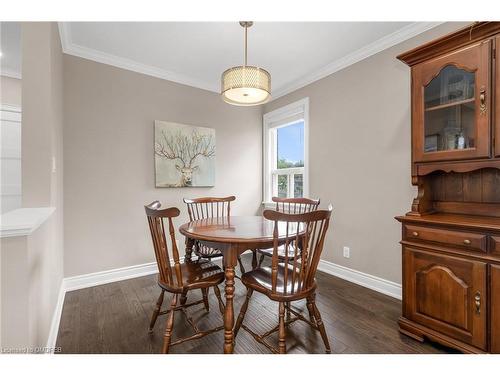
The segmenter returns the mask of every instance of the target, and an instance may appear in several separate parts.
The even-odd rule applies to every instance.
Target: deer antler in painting
[[[200,135],[195,129],[192,133],[191,141],[187,140],[187,153],[189,157],[189,165],[191,166],[192,164],[198,156],[211,157],[215,155],[215,146],[213,143],[213,137],[210,135]]]
[[[156,142],[155,149],[155,154],[161,157],[171,160],[178,160],[182,165],[176,165],[177,170],[181,173],[181,179],[178,186],[190,186],[192,181],[192,173],[199,168],[195,163],[197,158],[202,157],[210,158],[215,155],[215,146],[213,136],[209,135],[200,134],[197,130],[193,130],[190,135],[183,134],[179,131],[173,134],[162,130],[161,132],[162,138]]]

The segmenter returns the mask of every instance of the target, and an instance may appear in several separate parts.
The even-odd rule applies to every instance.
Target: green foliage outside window
[[[277,163],[277,169],[293,168],[298,167],[304,167],[304,162],[301,160],[300,160],[296,162],[292,162],[285,159],[279,159]]]

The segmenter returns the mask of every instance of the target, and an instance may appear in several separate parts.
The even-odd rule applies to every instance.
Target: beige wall
[[[62,272],[60,254],[54,243],[55,220],[56,216],[52,216],[31,234],[26,236],[9,237],[0,239],[1,279],[1,322],[0,347],[5,349],[45,347],[47,342],[60,286]]]
[[[65,277],[145,263],[155,261],[143,206],[158,198],[164,205],[181,207],[182,215],[177,221],[178,225],[187,220],[182,197],[237,195],[233,211],[237,214],[255,214],[261,201],[261,107],[248,108],[231,106],[224,103],[217,94],[66,55],[64,59],[65,123],[64,133],[65,191]],[[154,120],[163,120],[214,128],[216,132],[217,153],[216,160],[216,183],[214,188],[154,188],[153,124]]]
[[[28,249],[28,241],[26,236],[19,237],[1,238],[0,243],[0,343],[0,348],[19,348],[28,346],[29,340],[29,286]]]
[[[334,208],[332,225],[322,258],[335,263],[396,282],[401,282],[400,226],[393,218],[408,211],[415,192],[410,180],[410,69],[395,58],[398,54],[430,40],[460,28],[463,24],[455,23],[442,25],[403,43],[377,54],[305,87],[265,105],[264,113],[305,97],[310,97],[310,196],[321,198],[324,204],[331,202]],[[350,246],[352,256],[348,259],[342,256],[342,246]]]
[[[33,347],[46,345],[63,275],[63,255],[62,154],[62,52],[57,24],[41,22],[22,23],[22,48],[23,58],[22,77],[23,128],[22,135],[22,175],[23,207],[53,206],[55,210],[49,220],[27,237],[2,240],[2,251],[9,251],[11,246],[18,250],[20,259],[12,262],[2,260],[1,269],[17,275],[23,287],[15,297],[25,304],[14,303],[9,306],[2,305],[2,309],[12,309],[20,316],[28,318],[21,322],[15,321],[7,321],[9,328],[23,332],[28,328],[28,336],[23,338],[23,346]],[[2,341],[2,346],[20,345],[19,336],[14,343]],[[52,158],[56,159],[56,170],[52,169]],[[2,313],[2,325],[6,322]],[[23,250],[18,249],[22,244]],[[17,322],[22,326],[16,327]]]
[[[23,33],[23,58],[22,81],[23,121],[22,152],[22,167],[23,207],[49,206],[58,203],[62,205],[62,173],[63,169],[62,160],[62,51],[56,23],[24,23],[22,27]],[[54,160],[56,168],[53,172],[53,164]]]
[[[53,215],[41,226],[28,237],[27,248],[28,261],[27,266],[28,273],[29,299],[29,347],[42,347],[46,346],[49,335],[53,316],[55,311],[59,292],[63,275],[63,255],[62,248],[58,243],[57,237],[61,229],[59,222],[59,216],[56,209]]]
[[[53,221],[50,244],[53,248],[49,260],[53,266],[53,278],[57,293],[63,273],[63,127],[63,57],[57,23],[44,22],[22,23],[23,63],[22,97],[23,105],[22,162],[22,193],[23,207],[38,207],[49,206],[57,208],[51,220]]]
[[[0,104],[4,104],[9,105],[21,107],[21,80],[19,79],[4,76],[0,76]]]

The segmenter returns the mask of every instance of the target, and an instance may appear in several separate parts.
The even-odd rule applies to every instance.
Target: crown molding
[[[394,46],[424,32],[442,24],[444,22],[416,22],[409,25],[373,42],[341,58],[334,61],[322,68],[281,87],[272,93],[271,101],[301,88],[360,61],[386,49]],[[58,25],[62,49],[65,54],[71,55],[147,75],[181,84],[190,86],[217,93],[219,93],[219,86],[200,80],[194,79],[188,76],[138,62],[125,58],[79,45],[73,42],[70,28],[68,23],[59,21]]]
[[[73,43],[70,29],[67,24],[63,22],[59,22],[59,29],[62,48],[64,53],[78,57],[109,65],[162,79],[189,86],[213,92],[219,93],[220,89],[218,86],[177,73],[149,65],[139,63],[133,60],[86,47]]]
[[[64,54],[67,50],[70,43],[71,37],[71,31],[69,27],[67,22],[58,22],[58,27],[61,44],[61,47]]]
[[[377,40],[341,58],[336,60],[322,68],[316,71],[304,76],[272,93],[272,97],[271,101],[290,93],[354,64],[384,50],[392,47],[433,28],[443,24],[443,22],[415,22],[407,26]]]

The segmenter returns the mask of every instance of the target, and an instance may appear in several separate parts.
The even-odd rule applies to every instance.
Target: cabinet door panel
[[[500,266],[492,265],[491,268],[491,298],[491,353],[500,353]]]
[[[496,38],[495,44],[496,56],[495,61],[496,67],[495,71],[496,77],[496,82],[494,83],[495,91],[495,112],[496,110],[495,117],[495,144],[494,148],[496,157],[500,157],[500,36]]]
[[[490,59],[492,42],[488,41],[477,43],[455,52],[424,62],[413,67],[412,74],[413,145],[413,157],[415,162],[468,159],[489,156],[491,147],[490,132],[491,93],[490,88]]]
[[[486,349],[486,317],[487,313],[486,302],[486,263],[468,260],[451,256],[434,254],[405,247],[405,291],[406,307],[405,311],[409,319],[442,333],[470,344],[482,349]]]
[[[430,265],[430,266],[419,270],[415,270],[416,282],[416,287],[415,292],[417,296],[416,313],[421,314],[457,327],[465,330],[469,330],[468,311],[468,285],[453,273],[450,268],[438,265]]]

